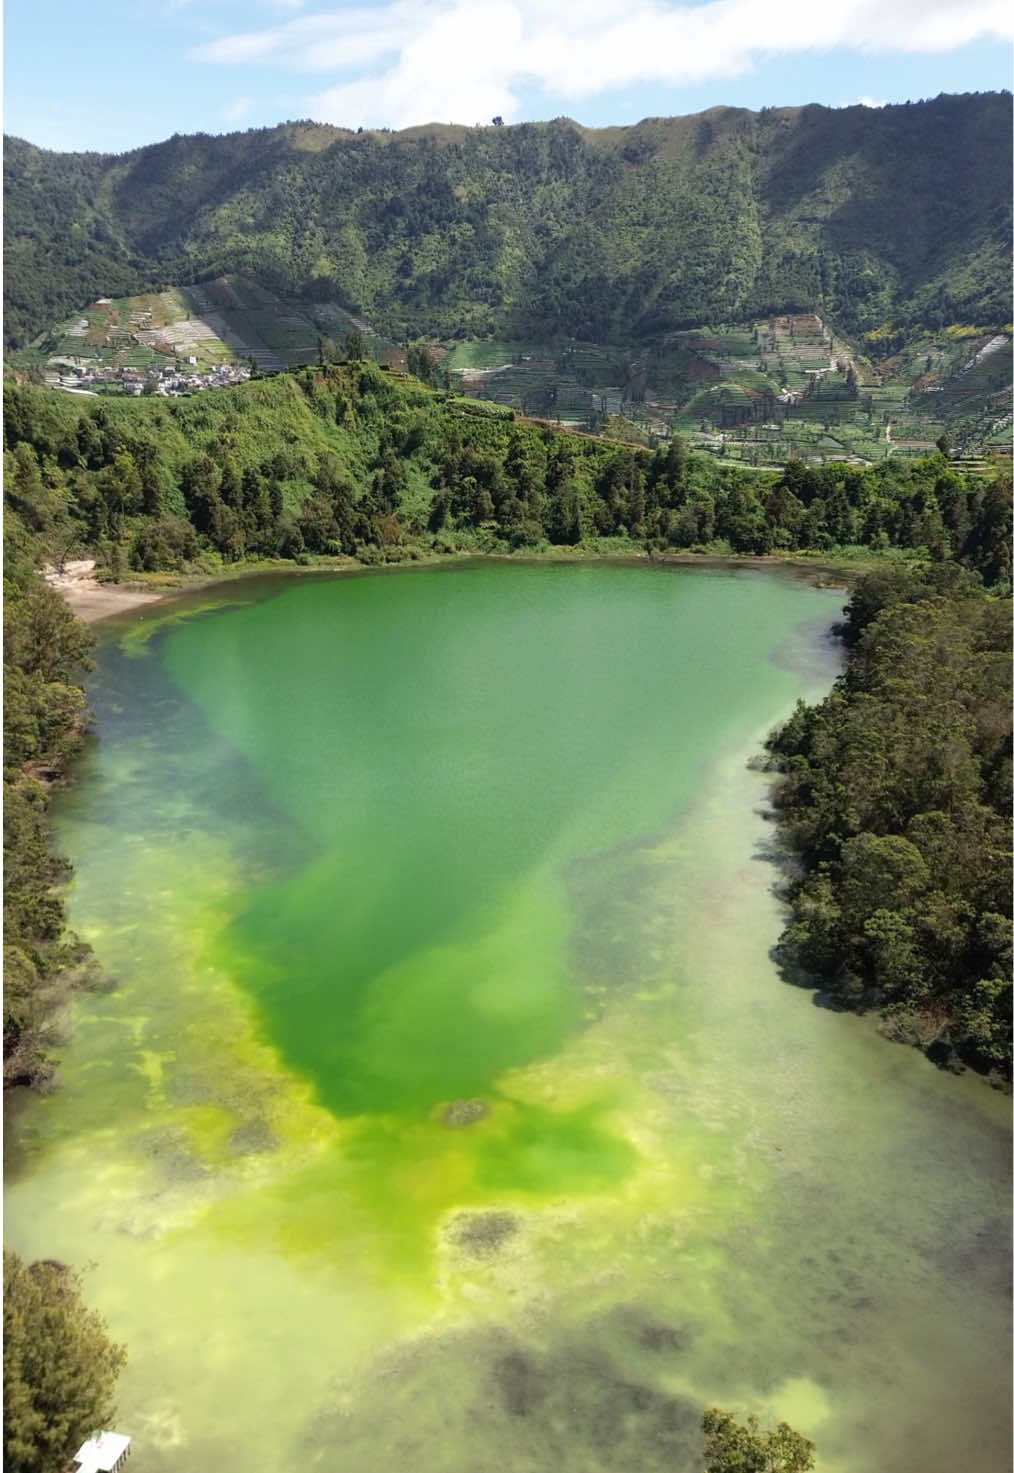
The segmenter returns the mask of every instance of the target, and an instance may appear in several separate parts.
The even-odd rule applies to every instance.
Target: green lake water
[[[129,1348],[116,1425],[134,1436],[136,1473],[277,1473],[295,1466],[344,1473],[697,1473],[701,1409],[715,1403],[790,1421],[816,1440],[824,1473],[1002,1473],[1009,1468],[1010,1105],[974,1078],[949,1076],[781,980],[768,955],[781,927],[763,777],[745,765],[774,721],[830,686],[839,658],[827,632],[842,598],[788,575],[698,569],[490,564],[392,574],[243,583],[107,625],[89,690],[98,734],[55,809],[60,841],[76,865],[70,915],[117,985],[75,1001],[58,1091],[10,1108],[5,1237],[24,1254],[91,1265],[86,1292]]]

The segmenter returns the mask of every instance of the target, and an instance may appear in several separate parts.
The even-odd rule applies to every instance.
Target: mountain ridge
[[[242,271],[275,290],[309,292],[365,314],[395,338],[531,331],[617,343],[639,341],[674,328],[774,311],[822,309],[853,336],[916,323],[1001,322],[1010,311],[1010,95],[983,92],[886,107],[713,108],[702,113],[592,130],[566,119],[497,127],[429,124],[399,132],[345,129],[304,121],[221,135],[181,135],[120,155],[52,153],[19,139],[5,139],[6,334],[10,346],[22,346],[48,322],[87,300]]]

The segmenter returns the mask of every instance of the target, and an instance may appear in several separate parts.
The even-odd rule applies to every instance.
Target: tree
[[[814,1444],[782,1421],[774,1430],[762,1431],[756,1418],[749,1416],[745,1426],[738,1423],[730,1412],[714,1407],[703,1416],[701,1426],[706,1438],[705,1455],[707,1459],[705,1473],[806,1473],[814,1467]]]
[[[493,126],[498,127],[503,127],[503,117],[498,115],[492,118],[492,122]]]
[[[344,356],[347,361],[360,361],[366,356],[365,349],[365,340],[361,330],[352,327],[346,334],[344,340]]]
[[[103,1318],[82,1303],[80,1276],[62,1264],[47,1260],[26,1265],[16,1253],[3,1249],[4,1284],[4,1466],[8,1473],[59,1473],[82,1442],[112,1420],[115,1382],[126,1357],[124,1348],[110,1341]]]
[[[69,682],[82,672],[91,668],[89,652],[94,642],[93,634],[83,622],[75,617],[66,603],[54,589],[40,580],[35,580],[21,597],[8,598],[4,619],[4,662],[16,666],[29,676],[38,675],[44,682]]]
[[[919,568],[883,570],[859,582],[839,628],[852,654],[847,671],[821,707],[801,707],[770,743],[786,779],[775,795],[775,805],[806,871],[791,888],[793,919],[778,948],[785,962],[809,970],[842,1005],[884,1008],[887,1036],[919,1045],[937,1062],[1009,1073],[1010,873],[1000,856],[1010,854],[1010,605],[983,590],[980,579],[950,561]]]
[[[435,387],[437,383],[437,364],[430,350],[424,345],[415,344],[408,347],[406,354],[406,365],[409,373],[415,375],[423,382]]]
[[[686,442],[680,434],[674,434],[670,440],[665,459],[665,481],[670,493],[679,492],[684,486],[686,477],[688,456]],[[671,494],[669,505],[674,505]]]

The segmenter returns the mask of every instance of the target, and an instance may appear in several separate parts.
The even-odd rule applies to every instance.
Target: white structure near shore
[[[130,1452],[131,1440],[129,1436],[113,1432],[101,1432],[84,1443],[75,1456],[75,1473],[110,1473],[123,1467]]]

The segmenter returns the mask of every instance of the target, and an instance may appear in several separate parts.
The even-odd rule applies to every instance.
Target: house
[[[75,1473],[110,1473],[123,1467],[129,1454],[131,1443],[131,1437],[113,1432],[102,1432],[85,1442],[74,1457]]]

